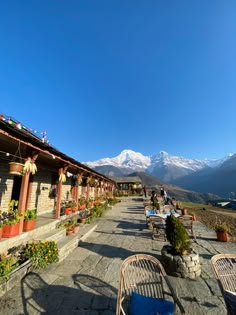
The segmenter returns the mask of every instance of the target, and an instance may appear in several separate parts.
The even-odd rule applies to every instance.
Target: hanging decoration
[[[45,131],[41,132],[28,127],[24,125],[20,122],[9,116],[2,114],[0,114],[0,120],[4,121],[5,123],[10,125],[18,129],[23,130],[36,136],[44,143],[50,144],[47,136],[47,132]]]
[[[78,184],[81,184],[82,182],[82,174],[77,174],[77,180]]]
[[[59,176],[59,182],[64,183],[66,182],[66,175],[63,173],[62,172]]]
[[[33,176],[37,171],[37,167],[33,160],[30,158],[28,158],[24,165],[23,170],[23,174],[28,173],[32,173]]]

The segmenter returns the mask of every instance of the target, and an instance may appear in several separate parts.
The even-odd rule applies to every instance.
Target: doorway
[[[20,193],[21,185],[22,177],[20,176],[14,176],[14,179],[12,191],[11,200],[14,200],[19,201]]]

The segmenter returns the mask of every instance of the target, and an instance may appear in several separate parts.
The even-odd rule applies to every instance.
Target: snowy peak
[[[141,153],[126,149],[121,152],[118,156],[111,158],[106,158],[92,162],[87,162],[86,164],[90,167],[92,168],[98,166],[111,165],[117,167],[129,168],[132,170],[143,170],[147,168],[150,164],[150,157],[145,156],[141,154]]]

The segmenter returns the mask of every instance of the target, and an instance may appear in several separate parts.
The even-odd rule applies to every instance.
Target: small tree
[[[190,249],[190,238],[184,226],[174,215],[171,215],[167,217],[166,222],[166,236],[168,241],[169,241],[173,248],[173,252],[176,254],[183,254]]]

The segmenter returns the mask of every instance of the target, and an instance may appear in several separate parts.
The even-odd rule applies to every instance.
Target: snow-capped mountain
[[[158,154],[150,156],[145,156],[141,153],[126,149],[121,152],[118,156],[111,158],[106,158],[102,159],[92,162],[86,162],[85,164],[94,169],[101,171],[107,175],[112,175],[109,174],[111,165],[113,168],[113,176],[114,174],[114,167],[126,174],[136,171],[141,172],[141,171],[146,172],[163,180],[170,183],[174,180],[205,168],[213,168],[218,167],[232,155],[227,156],[222,159],[214,160],[206,159],[202,160],[194,159],[187,159],[183,157],[169,155],[167,152],[161,151]]]
[[[86,162],[85,164],[92,168],[99,166],[103,166],[107,165],[112,166],[119,168],[126,168],[132,171],[134,170],[137,171],[142,171],[146,170],[149,166],[151,162],[151,158],[147,156],[142,155],[141,153],[130,150],[123,150],[119,155],[113,158],[106,158],[102,159],[92,162]]]

